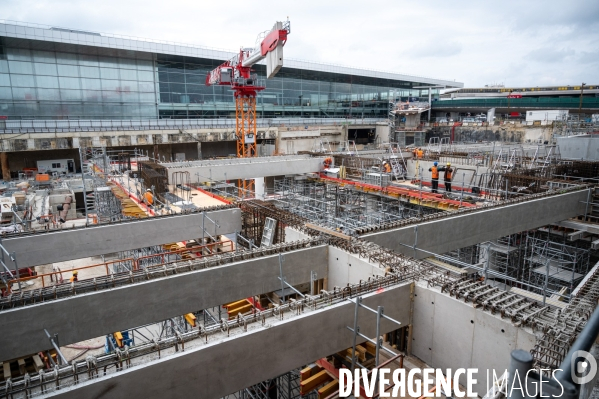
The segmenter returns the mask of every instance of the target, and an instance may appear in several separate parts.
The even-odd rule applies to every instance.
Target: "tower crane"
[[[252,70],[252,66],[266,58],[267,78],[273,78],[283,65],[283,48],[290,33],[290,24],[288,20],[284,22],[276,22],[271,30],[259,34],[254,48],[241,48],[238,54],[208,73],[206,79],[206,86],[222,85],[230,86],[235,96],[237,152],[237,157],[251,157],[256,156],[256,96],[258,92],[265,89],[265,79],[259,79],[256,73]],[[248,196],[253,190],[254,180],[240,180],[238,186],[242,198]]]

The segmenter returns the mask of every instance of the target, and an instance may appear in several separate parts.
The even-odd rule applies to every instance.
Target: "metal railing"
[[[85,120],[81,119],[51,120],[0,120],[0,132],[5,133],[68,132],[103,131],[130,131],[182,129],[215,128],[235,128],[236,122],[234,118],[223,118],[221,119],[143,119],[129,120],[125,119],[107,120]],[[271,127],[296,126],[339,125],[373,124],[386,121],[386,119],[378,118],[355,118],[349,119],[341,118],[260,118],[257,121],[257,126],[263,128]]]

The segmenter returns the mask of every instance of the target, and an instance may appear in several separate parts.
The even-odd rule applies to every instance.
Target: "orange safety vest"
[[[418,154],[418,158],[422,158],[423,156],[423,152],[424,151],[420,150],[416,153]]]
[[[146,192],[144,195],[146,202],[150,205],[154,204],[153,203],[153,196],[150,192]]]
[[[389,164],[385,164],[385,172],[390,173],[391,171],[391,166]]]
[[[449,168],[447,170],[446,168],[445,177],[444,175],[445,180],[450,181],[452,177],[452,170],[453,169]]]
[[[433,166],[432,169],[432,179],[438,179],[439,177],[439,172],[437,167],[435,166]]]

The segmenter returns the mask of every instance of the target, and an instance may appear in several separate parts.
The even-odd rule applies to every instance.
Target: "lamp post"
[[[583,95],[584,85],[587,84],[583,82],[581,86],[580,100],[579,107],[579,115],[581,112],[583,99]],[[580,119],[580,116],[579,117]]]

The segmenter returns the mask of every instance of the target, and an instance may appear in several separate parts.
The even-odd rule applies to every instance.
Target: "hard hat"
[[[451,165],[448,161],[447,166],[451,166]]]
[[[439,164],[436,162],[434,162],[434,166],[437,166]]]
[[[73,274],[74,275],[78,275],[78,271],[74,271]]]
[[[148,189],[145,191],[150,192],[151,192],[151,189]]]

